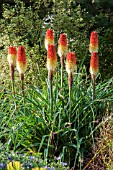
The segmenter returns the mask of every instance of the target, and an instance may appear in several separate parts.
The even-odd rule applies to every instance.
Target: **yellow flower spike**
[[[9,162],[7,165],[7,170],[15,170],[13,167],[12,162]]]
[[[13,164],[14,169],[17,170],[21,170],[21,165],[19,161],[14,161]]]

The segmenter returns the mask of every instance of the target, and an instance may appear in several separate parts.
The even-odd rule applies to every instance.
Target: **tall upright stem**
[[[48,73],[49,84],[50,94],[50,109],[52,115],[53,113],[53,98],[52,85],[53,75],[53,71],[51,70],[49,70]]]
[[[14,87],[14,66],[12,64],[10,67],[10,73],[12,84],[12,91],[15,96]]]
[[[51,115],[53,112],[53,100],[52,87],[52,81],[50,81],[50,103]]]
[[[20,74],[20,78],[22,91],[23,96],[24,98],[24,74]]]
[[[20,78],[22,91],[23,99],[24,111],[24,115],[26,113],[25,104],[25,100],[24,87],[24,74],[20,74]]]
[[[95,75],[93,75],[91,76],[92,80],[92,99],[94,102],[95,96]]]
[[[15,108],[16,110],[16,104],[15,95],[14,82],[14,65],[12,63],[10,66],[10,74],[12,86],[12,95],[14,98],[14,102]]]
[[[68,73],[68,78],[69,92],[69,122],[70,122],[71,108],[71,95],[72,91],[73,77],[71,72],[69,75]]]
[[[71,88],[69,86],[69,122],[70,124],[70,120],[71,110]]]
[[[62,55],[60,59],[61,65],[61,88],[63,88],[63,75],[64,63],[64,56]]]

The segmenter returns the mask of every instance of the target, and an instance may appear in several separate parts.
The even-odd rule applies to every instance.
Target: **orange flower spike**
[[[67,55],[68,51],[68,45],[67,38],[65,33],[61,34],[60,33],[60,37],[58,43],[58,54],[60,57],[64,56],[65,57]]]
[[[12,64],[13,68],[16,64],[16,56],[17,54],[16,47],[10,46],[8,48],[8,57],[7,57],[10,67]]]
[[[96,31],[92,31],[94,32],[91,32],[90,40],[89,49],[90,53],[94,52],[98,52],[98,33]]]
[[[24,74],[27,68],[26,57],[25,50],[23,46],[19,46],[18,48],[17,57],[17,70],[18,70],[20,74]]]
[[[90,72],[92,77],[97,75],[99,71],[99,62],[98,53],[97,52],[93,52],[91,56],[90,63]]]
[[[75,71],[76,71],[77,68],[76,63],[76,57],[74,52],[70,52],[67,54],[66,61],[66,70],[68,74],[73,73]]]
[[[47,58],[47,68],[49,72],[50,70],[53,71],[54,71],[54,70],[56,67],[57,63],[57,59],[56,52],[55,45],[48,45]]]
[[[48,45],[54,44],[54,31],[52,29],[48,29],[46,32],[45,41],[45,47],[47,51],[48,49]]]

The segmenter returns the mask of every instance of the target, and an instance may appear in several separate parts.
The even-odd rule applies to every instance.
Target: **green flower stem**
[[[64,63],[64,56],[62,55],[60,59],[61,65],[61,88],[63,88],[63,75]]]
[[[50,96],[49,95],[50,101],[50,106],[51,116],[53,113],[53,92],[52,89],[53,91],[52,87],[53,89],[52,85],[53,75],[53,71],[51,69],[48,73],[49,82]]]
[[[23,96],[24,98],[24,74],[20,74],[20,78],[22,91]]]
[[[92,75],[92,99],[94,102],[95,96],[95,75]]]
[[[12,94],[15,107],[16,110],[16,104],[15,95],[14,82],[14,67],[13,63],[10,67],[10,74],[12,86]]]
[[[24,111],[25,114],[25,99],[24,86],[24,74],[20,74],[20,78],[22,91],[23,99]]]
[[[68,78],[69,92],[69,122],[70,122],[71,108],[71,101],[72,95],[72,91],[73,77],[71,72],[69,75],[68,73]]]
[[[15,97],[14,85],[14,79],[12,79],[12,92],[14,95]]]
[[[50,81],[50,103],[51,115],[53,112],[53,100],[52,87],[52,81]]]
[[[12,64],[10,67],[10,73],[12,84],[12,92],[15,96],[14,85],[14,66]]]

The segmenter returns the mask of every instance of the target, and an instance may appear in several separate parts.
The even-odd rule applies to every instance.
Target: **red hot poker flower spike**
[[[24,74],[27,68],[26,57],[25,50],[23,46],[19,46],[18,48],[17,57],[17,68],[20,74]]]
[[[52,70],[53,71],[56,67],[57,63],[57,59],[56,52],[55,45],[48,45],[47,58],[47,67],[48,71]]]
[[[58,43],[58,54],[60,57],[64,56],[65,57],[67,55],[68,51],[68,45],[67,38],[65,33],[61,34],[60,33],[60,37]]]
[[[76,57],[74,52],[70,52],[67,54],[66,61],[66,70],[68,74],[73,73],[75,71],[76,71],[77,68],[76,63]]]
[[[10,67],[12,65],[14,67],[16,63],[16,56],[17,54],[16,47],[10,46],[8,48],[8,57],[7,57]]]
[[[90,40],[89,49],[90,53],[94,52],[98,52],[98,33],[96,31],[92,31],[94,32],[91,32]]]
[[[99,70],[99,62],[98,53],[97,52],[93,52],[91,56],[90,63],[90,70],[91,76],[96,76],[98,74]]]
[[[54,31],[52,29],[48,29],[46,32],[45,41],[45,47],[47,51],[48,49],[48,45],[54,44]]]

